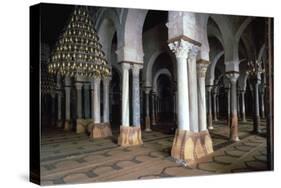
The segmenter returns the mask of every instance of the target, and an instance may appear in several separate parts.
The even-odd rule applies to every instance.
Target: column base
[[[145,131],[148,132],[152,131],[150,127],[151,127],[150,122],[150,118],[151,117],[147,116],[145,118],[145,127],[146,125]]]
[[[66,131],[70,131],[71,129],[71,121],[69,120],[65,120],[64,123],[64,130]]]
[[[212,115],[209,114],[207,119],[208,123],[207,121],[208,125],[208,129],[210,130],[213,130],[214,128],[212,124]]]
[[[240,141],[238,133],[238,119],[237,115],[232,115],[230,123],[230,140],[235,142]]]
[[[171,155],[174,159],[179,160],[183,160],[189,163],[191,162],[191,163],[197,160],[198,159],[210,154],[213,153],[213,146],[211,138],[209,133],[208,130],[199,132],[192,132],[184,130],[181,130],[177,129],[175,135],[171,152]]]
[[[93,124],[93,119],[76,119],[76,133],[78,134],[83,133],[87,133],[88,131],[88,127]]]
[[[61,120],[57,120],[56,124],[57,128],[62,128],[63,126],[63,121]]]
[[[112,132],[111,128],[110,123],[95,123],[93,126],[91,133],[91,138],[95,139],[99,138],[103,138],[110,137],[112,136]]]
[[[141,136],[141,128],[139,127],[133,127],[121,126],[120,129],[120,134],[118,138],[118,145],[123,146],[131,146],[144,144],[143,143]]]

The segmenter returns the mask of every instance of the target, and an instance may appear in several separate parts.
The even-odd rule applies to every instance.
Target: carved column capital
[[[200,51],[200,47],[196,46],[197,45],[192,45],[191,49],[189,51],[188,58],[189,60],[193,60],[196,59],[197,56],[199,51]]]
[[[140,69],[144,68],[143,67],[143,66],[138,64],[134,64],[130,67],[132,68],[132,72],[133,76],[139,76],[139,73]]]
[[[123,70],[129,70],[131,67],[132,66],[128,63],[121,63],[121,66]]]
[[[197,66],[197,76],[201,78],[205,78],[208,66],[208,64],[203,64],[199,63],[195,66]]]
[[[180,39],[180,40],[169,43],[168,45],[170,49],[174,54],[175,52],[175,56],[178,58],[185,58],[185,60],[188,56],[188,54],[190,50],[194,45],[182,39]]]
[[[77,90],[81,90],[83,85],[83,83],[77,82],[75,83],[75,87]]]
[[[233,72],[235,71],[231,72],[226,72],[227,79],[228,77],[231,83],[232,84],[236,84],[237,81],[239,76],[239,72]]]

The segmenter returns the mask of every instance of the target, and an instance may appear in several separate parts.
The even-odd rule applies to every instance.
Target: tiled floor
[[[77,134],[73,132],[65,132],[61,130],[55,130],[42,135],[41,160],[41,166],[42,184],[47,185],[53,184],[80,183],[102,181],[111,181],[171,177],[188,176],[219,173],[225,173],[266,170],[266,138],[261,135],[257,135],[251,134],[252,126],[252,122],[239,124],[239,134],[241,141],[236,143],[232,143],[228,141],[228,128],[223,121],[215,123],[215,129],[210,131],[213,141],[215,152],[211,155],[204,158],[191,167],[186,167],[173,160],[170,156],[170,152],[174,135],[172,134],[164,134],[160,132],[142,132],[144,144],[139,146],[124,148],[119,147],[116,143],[118,132],[114,131],[114,137],[111,139],[90,140],[85,134]],[[263,121],[263,132],[265,130]]]

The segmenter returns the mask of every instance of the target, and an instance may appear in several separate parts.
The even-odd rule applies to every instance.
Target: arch
[[[258,58],[258,60],[261,60],[263,55],[264,55],[265,51],[265,45],[264,43],[259,51]]]
[[[127,12],[123,12],[122,24],[121,22],[122,28],[119,30],[121,31],[120,38],[118,45],[118,62],[123,61],[138,62],[143,63],[143,54],[142,37],[142,33],[144,21],[146,17],[148,10],[138,9],[128,9]]]
[[[144,72],[144,78],[143,76],[145,82],[145,86],[150,87],[152,86],[152,69],[155,62],[158,57],[162,54],[166,52],[166,49],[162,48],[157,50],[151,55],[151,57],[149,59],[148,63],[145,64],[143,74]]]
[[[155,75],[153,79],[153,83],[152,88],[155,93],[157,93],[158,89],[157,88],[157,81],[160,75],[164,75],[168,76],[172,81],[172,75],[168,69],[164,68],[159,70],[158,70]]]
[[[97,17],[97,22],[96,20],[95,26],[97,30],[98,36],[99,34],[101,45],[102,43],[102,48],[105,53],[107,59],[110,64],[111,62],[111,50],[112,40],[114,36],[115,31],[117,35],[117,45],[118,45],[120,38],[120,22],[118,19],[118,14],[115,9],[110,8],[106,8],[101,10]]]
[[[218,53],[214,58],[211,63],[208,67],[207,72],[206,81],[207,85],[212,85],[214,84],[213,81],[215,78],[215,68],[218,61],[224,54],[224,51],[222,51]]]
[[[237,31],[235,35],[236,42],[237,41],[239,41],[242,34],[247,27],[254,19],[253,17],[247,17],[240,26]]]

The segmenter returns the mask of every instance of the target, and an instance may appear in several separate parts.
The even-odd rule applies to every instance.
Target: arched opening
[[[110,114],[111,120],[112,129],[119,129],[119,128],[121,124],[121,81],[121,74],[118,68],[119,68],[117,64],[117,56],[115,52],[117,48],[117,33],[115,32],[112,39],[110,60],[112,67],[112,75],[110,89],[110,99],[111,103],[110,107],[111,107],[110,111],[111,115]]]
[[[155,107],[154,112],[155,110],[155,121],[156,119],[155,125],[151,128],[162,131],[169,133],[174,131],[176,127],[176,100],[175,95],[176,97],[175,89],[174,76],[172,73],[173,68],[172,63],[171,56],[167,53],[162,53],[156,59],[152,69],[153,81],[152,89],[155,96],[153,102]]]

